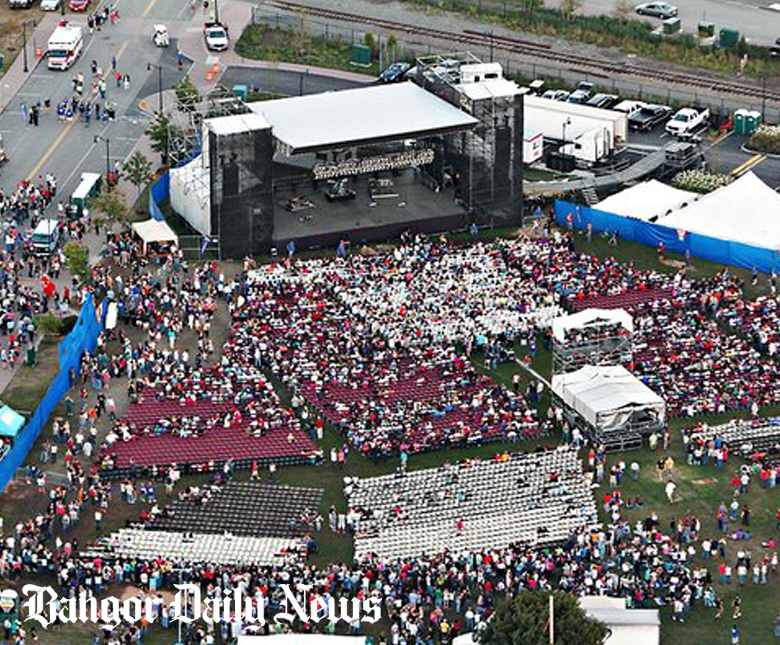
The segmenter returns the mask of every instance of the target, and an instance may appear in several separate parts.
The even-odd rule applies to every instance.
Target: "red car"
[[[82,12],[86,11],[89,5],[89,0],[69,0],[68,6],[70,10],[77,12]]]

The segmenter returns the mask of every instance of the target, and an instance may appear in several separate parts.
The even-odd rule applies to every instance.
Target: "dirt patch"
[[[27,10],[23,9],[11,10],[6,0],[0,6],[0,51],[6,57],[0,75],[8,69],[15,58],[21,51],[23,42],[22,23],[27,21],[27,33],[29,38],[35,26],[43,17],[44,13],[40,8],[36,7]],[[28,40],[28,56],[35,53],[30,50],[31,45]]]
[[[706,478],[704,479],[694,480],[693,479],[691,483],[698,486],[714,486],[718,484],[717,479],[713,478]]]

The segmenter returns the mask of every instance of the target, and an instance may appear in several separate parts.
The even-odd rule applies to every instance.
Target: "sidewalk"
[[[24,73],[24,59],[23,52],[19,52],[11,66],[5,72],[0,79],[0,112],[4,112],[24,84],[28,77],[44,59],[35,57],[35,47],[39,46],[45,49],[49,38],[61,19],[60,13],[47,13],[38,24],[32,34],[28,35],[27,41],[28,73]]]

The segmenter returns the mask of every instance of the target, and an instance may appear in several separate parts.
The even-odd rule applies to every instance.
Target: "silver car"
[[[638,5],[635,8],[636,13],[640,15],[644,15],[666,19],[676,17],[678,14],[678,8],[666,2],[651,2]]]
[[[61,0],[41,0],[40,6],[42,10],[47,11],[56,11],[60,9]]]

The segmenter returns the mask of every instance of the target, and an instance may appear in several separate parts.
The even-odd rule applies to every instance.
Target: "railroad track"
[[[490,47],[494,50],[536,58],[542,61],[565,65],[569,70],[604,78],[610,78],[617,75],[645,79],[665,84],[676,84],[722,94],[729,94],[780,102],[780,92],[754,85],[737,83],[689,73],[649,70],[629,64],[597,60],[581,55],[557,51],[549,45],[472,30],[452,32],[391,20],[306,5],[285,0],[265,0],[264,5],[289,12],[341,22],[346,22],[384,29],[394,33],[401,33],[450,42],[466,47]]]

